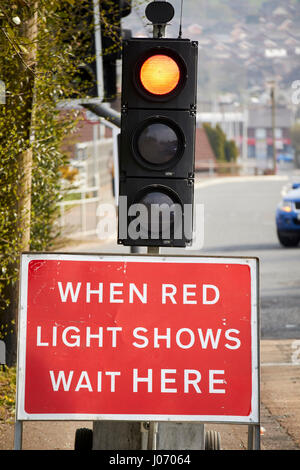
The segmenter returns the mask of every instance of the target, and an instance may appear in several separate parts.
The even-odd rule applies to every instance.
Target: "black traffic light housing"
[[[120,175],[122,178],[129,177],[159,177],[190,178],[194,178],[194,164],[192,156],[194,153],[194,130],[195,120],[194,115],[190,111],[184,110],[179,111],[173,110],[129,109],[123,112],[121,139],[122,157],[120,160]],[[166,148],[162,155],[159,151],[162,141],[165,142]]]
[[[197,64],[198,48],[197,42],[183,39],[134,38],[123,42],[122,59],[122,83],[120,157],[119,166],[120,170],[119,205],[119,231],[118,242],[128,246],[170,246],[183,247],[192,242],[192,213],[194,190],[194,150],[196,119]],[[136,210],[137,204],[144,204],[149,213],[160,204],[165,204],[165,212],[160,214],[159,223],[148,218],[140,221],[139,214]],[[172,230],[163,230],[169,215]],[[124,215],[124,198],[126,198],[126,215]],[[178,226],[182,227],[181,235],[177,230]],[[143,236],[138,237],[133,228]]]
[[[197,62],[198,46],[197,42],[186,39],[162,39],[134,38],[123,43],[122,68],[122,106],[127,108],[174,109],[187,109],[192,111],[196,109],[196,98]],[[171,57],[178,65],[180,74],[178,84],[170,93],[163,95],[153,94],[146,90],[141,83],[140,74],[141,67],[146,60],[156,54]]]
[[[121,178],[119,190],[119,242],[126,246],[149,246],[182,247],[186,246],[192,239],[192,230],[194,183],[192,179],[172,179],[150,178]],[[140,209],[140,204],[145,207],[146,213]],[[152,204],[152,210],[149,208]],[[166,204],[166,210],[163,209]]]

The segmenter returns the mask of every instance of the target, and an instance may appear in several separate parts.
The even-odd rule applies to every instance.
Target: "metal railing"
[[[87,197],[88,194],[96,192],[98,193],[99,188],[95,186],[93,187],[76,189],[70,191],[69,195],[77,194],[81,197],[78,199],[61,201],[58,205],[60,209],[60,215],[59,224],[62,236],[66,236],[72,238],[96,235],[97,224],[96,215],[98,205],[100,201],[100,197],[99,195],[92,197]]]
[[[119,131],[118,127],[108,122],[103,123],[104,126],[110,128],[112,132],[112,137],[108,138],[101,138],[101,129],[99,128],[100,139],[98,136],[97,128],[100,121],[95,121],[93,128],[93,140],[89,142],[82,142],[77,144],[77,157],[72,162],[79,171],[79,179],[77,183],[77,187],[65,192],[64,199],[58,204],[60,212],[60,216],[58,223],[62,237],[72,238],[95,237],[97,234],[97,225],[98,221],[97,212],[100,203],[109,201],[114,204],[112,186],[114,186],[115,202],[118,196],[118,160],[117,137]],[[112,181],[112,164],[114,169],[114,181]]]

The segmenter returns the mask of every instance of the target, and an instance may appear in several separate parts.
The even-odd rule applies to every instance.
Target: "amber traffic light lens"
[[[166,55],[161,54],[157,54],[148,58],[143,64],[140,71],[140,79],[143,86],[147,91],[155,95],[165,95],[173,91],[177,87],[180,77],[180,70],[178,65],[174,59]]]

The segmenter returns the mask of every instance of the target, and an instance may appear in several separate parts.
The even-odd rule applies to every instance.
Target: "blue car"
[[[281,244],[286,247],[293,247],[297,246],[300,240],[300,183],[294,183],[291,190],[286,194],[281,202],[278,206],[276,212],[276,220],[277,232],[278,238]]]
[[[293,162],[294,158],[293,155],[285,153],[282,153],[277,156],[277,162]]]

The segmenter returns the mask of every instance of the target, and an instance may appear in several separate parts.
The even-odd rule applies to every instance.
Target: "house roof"
[[[203,127],[198,127],[200,128],[196,128],[196,132],[195,155],[195,170],[199,169],[214,168],[216,167],[216,158],[214,154],[211,146],[205,131]]]

